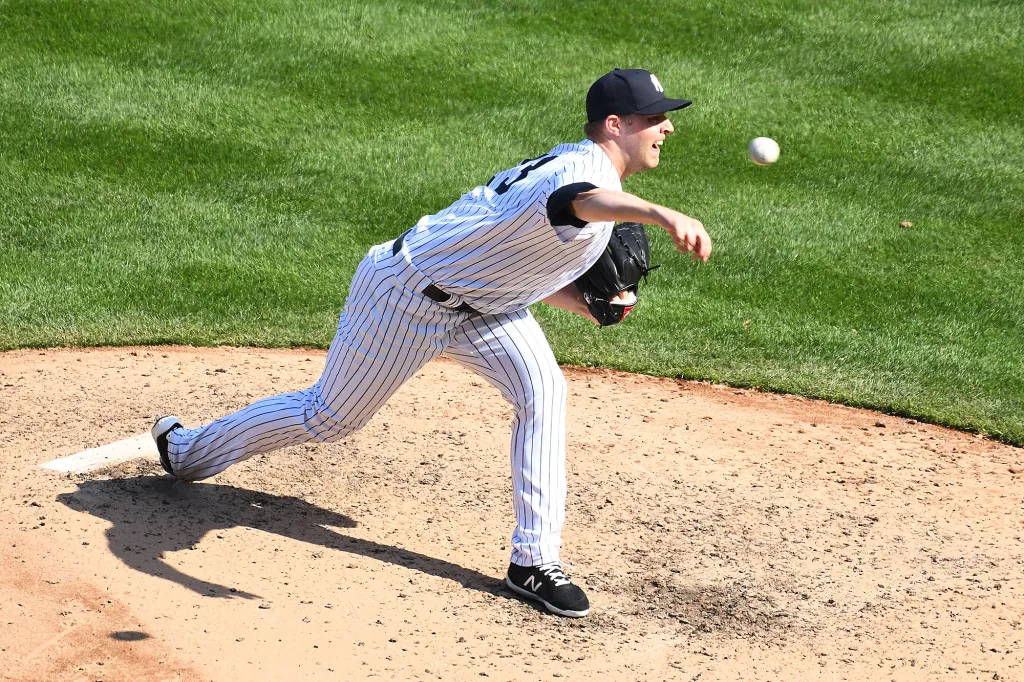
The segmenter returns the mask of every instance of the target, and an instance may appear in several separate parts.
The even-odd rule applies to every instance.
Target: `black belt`
[[[430,283],[420,292],[425,296],[438,303],[445,304],[453,298],[453,295],[443,291],[435,285]],[[407,232],[398,236],[394,242],[392,252],[393,256],[397,256],[401,250]],[[480,314],[468,304],[464,302],[457,306],[450,309],[461,312]]]

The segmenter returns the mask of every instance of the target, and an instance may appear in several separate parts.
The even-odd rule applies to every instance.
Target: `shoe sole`
[[[509,588],[518,594],[529,599],[541,602],[550,612],[567,617],[580,618],[588,615],[590,608],[580,611],[564,610],[557,607],[548,602],[535,593],[529,591],[519,587],[512,582],[510,578],[506,575],[505,581]]]

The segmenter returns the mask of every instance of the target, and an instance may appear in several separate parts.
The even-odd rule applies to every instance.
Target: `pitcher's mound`
[[[194,426],[268,395],[309,386],[320,375],[323,352],[229,349],[147,348],[14,352],[0,357],[0,680],[480,680],[568,680],[1022,679],[1024,654],[1024,488],[1020,450],[914,421],[800,399],[620,373],[569,369],[568,513],[563,552],[569,573],[589,594],[593,615],[580,621],[556,618],[519,599],[502,584],[512,523],[508,446],[512,413],[492,387],[450,362],[433,362],[398,393],[364,430],[337,444],[300,446],[251,459],[202,484],[174,484],[152,459],[135,459],[87,474],[55,473],[39,464],[146,432],[154,417],[171,412]]]

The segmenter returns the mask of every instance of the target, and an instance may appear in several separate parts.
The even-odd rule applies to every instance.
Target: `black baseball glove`
[[[615,225],[606,249],[593,266],[575,281],[575,285],[582,295],[590,312],[602,327],[620,323],[636,304],[638,297],[638,286],[641,279],[645,280],[648,273],[660,266],[650,266],[650,248],[645,228],[639,223],[626,222]],[[629,293],[629,299],[624,302],[612,302],[620,292]]]

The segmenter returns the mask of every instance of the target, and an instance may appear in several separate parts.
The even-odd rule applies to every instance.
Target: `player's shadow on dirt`
[[[373,558],[458,582],[467,588],[509,598],[502,581],[444,560],[368,540],[348,536],[332,529],[356,527],[356,523],[349,517],[289,496],[277,496],[227,485],[208,483],[193,485],[175,483],[168,477],[141,476],[134,478],[82,481],[77,492],[60,494],[57,498],[70,508],[106,519],[114,525],[107,531],[108,544],[113,553],[132,568],[176,582],[204,596],[256,598],[260,596],[187,575],[163,561],[164,553],[193,548],[210,532],[237,527],[248,527],[331,549]]]

